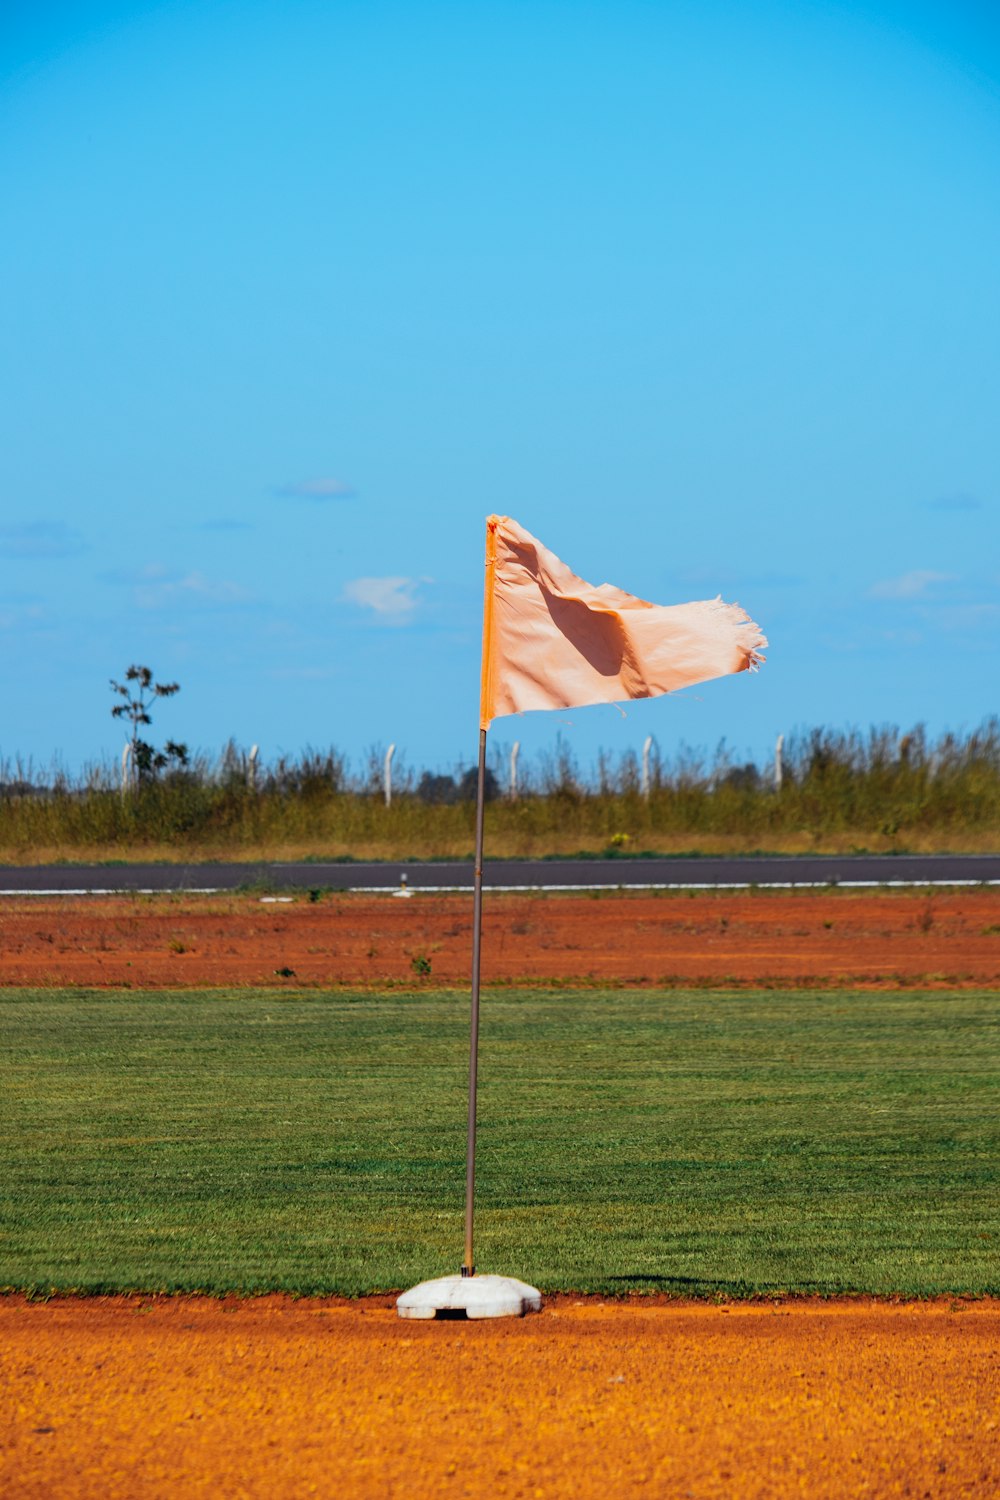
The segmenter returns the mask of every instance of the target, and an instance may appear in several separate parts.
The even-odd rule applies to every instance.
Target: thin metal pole
[[[472,965],[467,1153],[465,1224],[465,1249],[461,1275],[468,1276],[475,1275],[473,1241],[478,1055],[481,933],[482,923],[482,888],[484,833],[486,730],[481,728],[479,743],[474,880],[473,954]]]

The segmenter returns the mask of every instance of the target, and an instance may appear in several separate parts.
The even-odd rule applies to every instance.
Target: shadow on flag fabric
[[[608,584],[594,586],[579,578],[554,554],[510,517],[488,517],[480,728],[486,731],[495,717],[539,709],[560,709],[657,696],[717,677],[755,668],[764,660],[765,635],[740,606],[717,599],[673,605],[655,605]]]

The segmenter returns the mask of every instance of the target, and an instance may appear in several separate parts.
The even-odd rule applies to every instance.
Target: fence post
[[[652,736],[648,734],[643,744],[642,759],[642,777],[641,788],[643,798],[648,801],[650,793],[650,778],[649,769],[650,753],[652,745]]]
[[[783,776],[783,750],[784,736],[781,732],[777,738],[775,750],[774,767],[774,781],[775,791],[780,792],[782,786]]]
[[[259,752],[259,746],[255,743],[250,750],[247,761],[247,770],[246,775],[248,788],[252,792],[256,790],[257,767]]]
[[[384,763],[384,801],[387,808],[391,806],[392,787],[391,768],[392,759],[396,748],[394,743],[389,745],[386,753]]]
[[[130,791],[132,776],[131,771],[132,747],[130,742],[126,742],[123,748],[121,758],[121,793],[123,797]]]
[[[517,763],[520,746],[520,741],[515,741],[511,750],[510,756],[509,777],[509,796],[512,801],[517,800],[518,796]]]

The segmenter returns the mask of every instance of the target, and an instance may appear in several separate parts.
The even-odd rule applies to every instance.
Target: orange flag
[[[588,585],[510,517],[488,517],[480,727],[487,730],[495,717],[537,709],[555,709],[650,697],[759,665],[766,638],[740,606],[717,599],[669,606],[654,605],[607,584]]]

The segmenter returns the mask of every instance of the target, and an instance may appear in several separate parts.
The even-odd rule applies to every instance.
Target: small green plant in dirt
[[[411,967],[414,973],[420,977],[425,977],[430,975],[432,971],[432,963],[430,958],[426,955],[422,953],[415,953],[411,960]]]

